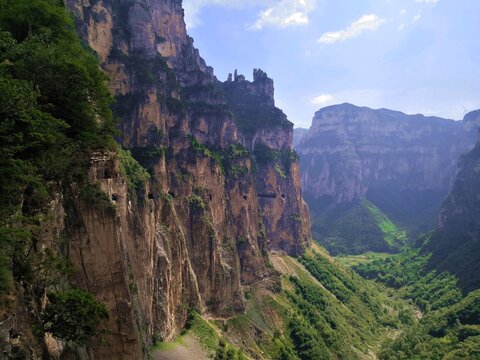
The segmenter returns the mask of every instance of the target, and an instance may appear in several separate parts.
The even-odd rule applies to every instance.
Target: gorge
[[[479,353],[480,301],[478,271],[478,136],[479,112],[469,113],[462,122],[356,107],[347,103],[319,110],[310,129],[297,144],[291,121],[275,104],[273,80],[262,70],[254,68],[252,81],[235,71],[223,82],[217,79],[187,34],[181,0],[0,0],[0,218],[0,359],[169,359],[171,349],[182,348],[173,358],[317,360],[322,359],[404,359],[425,358],[440,359],[473,358]],[[352,203],[368,210],[377,221],[398,226],[386,241],[383,232],[379,243],[393,241],[387,251],[403,253],[345,267],[314,240],[335,251],[338,242],[326,243],[317,221],[327,208],[327,226],[348,213],[342,206]],[[426,222],[409,202],[399,212],[394,200],[419,200],[418,211],[425,212]],[[446,193],[436,231],[433,220]],[[362,245],[355,250],[385,250]],[[358,241],[348,237],[342,249]],[[312,213],[303,198],[301,182]],[[378,234],[363,231],[371,239]]]
[[[418,235],[435,227],[441,203],[448,193],[456,171],[458,158],[473,148],[476,141],[479,118],[475,112],[467,114],[462,122],[420,115],[410,115],[386,109],[374,110],[349,104],[342,104],[323,108],[316,113],[310,129],[295,147],[301,157],[302,185],[311,210],[314,236],[333,253],[355,253],[367,251],[397,251],[407,240],[414,241]],[[353,221],[352,216],[365,218],[363,226]],[[377,223],[384,224],[384,231]],[[365,239],[367,232],[369,239]]]

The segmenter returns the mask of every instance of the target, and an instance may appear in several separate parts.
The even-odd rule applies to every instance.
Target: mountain
[[[386,109],[373,109],[346,104],[325,107],[316,113],[308,133],[296,147],[301,159],[302,183],[306,199],[311,209],[314,237],[334,253],[345,252],[358,253],[379,248],[372,244],[381,242],[381,231],[372,235],[376,240],[370,243],[365,228],[381,229],[362,202],[364,198],[377,207],[396,227],[407,230],[411,238],[434,227],[438,210],[443,199],[446,195],[455,172],[456,161],[460,155],[470,150],[474,146],[479,119],[468,116],[462,122],[420,115],[410,115]],[[340,239],[341,246],[334,245],[339,236],[335,234],[335,224],[355,208],[363,208],[364,220],[361,224],[359,218],[348,226],[350,234],[359,234],[353,242],[362,246],[349,245]],[[383,249],[387,251],[391,244],[384,242]],[[402,241],[397,241],[397,249],[402,246]],[[365,234],[367,243],[360,238]]]
[[[476,147],[468,153],[460,157],[458,164],[455,178],[450,193],[443,203],[440,211],[438,228],[423,250],[433,253],[428,263],[429,267],[443,271],[448,271],[456,275],[459,279],[459,284],[464,290],[469,291],[480,288],[480,222],[478,216],[480,209],[480,143],[477,142]],[[470,112],[465,117],[465,121],[480,121],[480,111]]]
[[[61,258],[72,266],[73,274],[54,288],[36,284],[35,290],[25,281],[12,291],[11,311],[6,311],[6,339],[27,357],[42,357],[47,345],[35,340],[30,324],[37,323],[48,293],[50,300],[70,302],[77,292],[64,294],[58,289],[81,288],[103,303],[110,318],[102,325],[107,329],[104,344],[93,347],[89,355],[96,359],[137,359],[147,356],[147,349],[157,341],[174,339],[184,327],[192,310],[215,317],[227,317],[245,311],[247,287],[256,283],[279,278],[270,263],[269,252],[277,251],[294,256],[301,255],[311,240],[308,209],[302,198],[298,158],[292,149],[293,125],[274,103],[274,83],[263,71],[255,69],[252,83],[239,74],[223,83],[214,77],[212,68],[207,66],[186,31],[181,0],[99,1],[67,0],[66,7],[73,13],[77,32],[90,49],[82,48],[90,60],[98,60],[108,79],[108,88],[115,99],[112,112],[119,120],[118,145],[96,141],[78,160],[74,151],[69,157],[83,165],[70,177],[62,177],[61,186],[41,192],[49,205],[37,209],[26,191],[21,191],[23,199],[15,210],[20,215],[23,206],[51,220],[37,221],[42,237],[24,252],[37,260],[45,249],[54,259]],[[45,37],[54,43],[63,30],[68,32],[68,42],[80,42],[71,31],[71,19],[57,1],[48,0],[37,3],[2,1],[1,6],[9,9],[12,32],[26,29],[45,31]],[[64,70],[63,76],[40,99],[67,99],[72,110],[80,110],[75,98],[81,99],[90,83],[104,83],[107,78],[98,71],[97,78],[83,80],[82,74],[99,65],[88,63],[72,74]],[[47,59],[58,69],[77,69],[61,56]],[[90,99],[85,113],[95,128],[97,103]],[[36,315],[22,322],[16,322],[16,307]],[[74,85],[86,87],[69,97],[68,87],[59,87],[71,79]],[[110,98],[104,91],[101,105],[109,104]],[[63,345],[52,340],[47,350]],[[52,179],[46,169],[45,178]]]
[[[105,170],[118,168],[114,157],[105,156],[92,164],[92,181],[98,181],[109,197],[117,194],[119,219],[78,206],[85,228],[72,243],[73,262],[84,270],[81,279],[83,285],[105,301],[111,311],[122,315],[111,319],[108,348],[98,348],[99,357],[106,353],[119,359],[138,357],[144,344],[151,344],[152,339],[172,339],[185,324],[190,307],[222,317],[245,309],[244,287],[270,276],[268,251],[281,250],[292,255],[299,255],[310,241],[308,211],[301,197],[299,165],[291,150],[293,126],[273,103],[273,81],[262,72],[255,71],[254,82],[249,82],[239,75],[222,85],[193,46],[193,39],[187,35],[180,1],[168,0],[125,1],[121,2],[101,1],[89,5],[77,0],[68,0],[68,7],[76,16],[79,33],[97,53],[110,80],[109,87],[117,102],[113,112],[121,118],[120,142],[151,173],[151,180],[133,200],[116,172]],[[262,124],[242,118],[244,108],[269,114],[269,123]],[[107,254],[112,266],[107,266],[101,261],[94,261],[95,254]],[[95,217],[105,217],[104,227],[93,221]],[[83,262],[88,253],[91,263],[87,267]],[[257,109],[247,108],[250,103],[257,104]],[[137,290],[131,291],[132,282]]]

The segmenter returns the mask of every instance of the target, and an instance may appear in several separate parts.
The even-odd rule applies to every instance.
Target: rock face
[[[67,6],[75,16],[79,33],[97,53],[110,80],[109,85],[116,99],[114,113],[122,119],[120,141],[151,174],[150,182],[135,190],[129,189],[115,153],[97,154],[91,159],[89,180],[99,184],[112,200],[116,209],[93,207],[77,198],[73,188],[71,199],[66,202],[72,260],[78,269],[77,282],[107,304],[110,312],[108,346],[94,348],[92,356],[99,359],[141,359],[146,348],[158,339],[171,339],[184,326],[189,309],[195,308],[202,312],[224,317],[244,309],[243,287],[273,275],[269,265],[269,250],[284,251],[292,255],[300,254],[310,241],[308,208],[302,199],[298,158],[291,148],[293,127],[281,110],[274,107],[273,82],[262,70],[254,70],[254,82],[248,82],[240,74],[224,83],[219,82],[200,56],[186,32],[180,0],[99,1],[67,0]],[[266,120],[256,124],[257,118]]]
[[[450,271],[458,276],[460,285],[467,291],[475,289],[480,287],[480,220],[478,215],[480,211],[480,145],[478,141],[475,148],[467,154],[462,156],[458,163],[457,172],[450,193],[444,202],[440,211],[438,228],[424,248],[432,253],[429,265],[440,270]],[[480,119],[480,110],[466,114],[464,121],[474,123]]]
[[[456,161],[459,156],[473,147],[475,139],[475,132],[466,130],[466,122],[459,122],[420,115],[409,115],[385,109],[376,110],[361,108],[348,104],[326,107],[316,113],[309,132],[296,148],[302,158],[302,180],[304,191],[314,197],[331,196],[339,203],[348,202],[365,195],[370,187],[381,183],[408,189],[421,189],[446,191],[454,174]]]
[[[455,121],[420,115],[407,115],[400,112],[384,109],[374,110],[349,104],[343,104],[323,108],[316,113],[309,131],[295,148],[301,157],[302,171],[302,183],[306,198],[312,211],[312,218],[317,219],[325,208],[357,202],[366,197],[400,225],[409,229],[413,235],[428,228],[420,228],[419,222],[432,226],[442,198],[446,195],[455,172],[455,168],[458,157],[473,148],[476,138],[476,129],[479,124],[478,119],[470,115],[463,121]],[[314,223],[314,232],[317,238],[329,236],[328,231],[317,229]],[[328,221],[334,221],[342,216],[342,211],[336,211],[336,218]]]

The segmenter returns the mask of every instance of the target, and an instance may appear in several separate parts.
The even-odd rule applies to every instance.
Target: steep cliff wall
[[[70,218],[78,220],[69,226],[71,237],[71,258],[80,270],[77,281],[107,304],[112,316],[109,323],[108,346],[95,349],[96,358],[125,359],[142,358],[142,346],[148,346],[156,339],[171,339],[183,326],[190,308],[220,316],[226,316],[244,309],[243,287],[273,275],[269,265],[268,250],[282,250],[292,255],[300,254],[310,240],[308,210],[301,197],[298,161],[291,149],[292,125],[273,103],[273,81],[256,69],[253,82],[244,81],[241,87],[221,84],[193,46],[193,41],[186,33],[180,0],[107,1],[66,0],[76,18],[78,31],[97,53],[110,80],[109,86],[116,99],[114,113],[122,119],[120,141],[151,174],[150,182],[134,191],[129,190],[115,154],[104,154],[91,160],[90,181],[99,183],[115,205],[116,211],[94,208],[72,196],[69,208]],[[228,96],[229,90],[248,97],[249,105],[260,103],[259,107],[247,113],[247,119],[264,110],[274,114],[267,126],[242,128],[240,109],[247,109]],[[270,155],[267,159],[259,158],[264,154]]]
[[[478,120],[470,117],[461,122],[420,115],[409,115],[385,109],[376,110],[347,104],[325,107],[316,113],[308,133],[296,147],[302,162],[302,185],[312,213],[313,231],[316,237],[333,252],[360,252],[368,250],[390,251],[393,244],[383,240],[388,238],[384,228],[361,199],[366,198],[395,223],[409,230],[411,238],[434,227],[438,210],[442,200],[446,195],[453,177],[458,156],[472,149],[476,139],[475,130],[479,125]],[[394,248],[403,245],[401,240]],[[368,239],[378,238],[374,242]]]
[[[450,271],[459,277],[459,283],[465,291],[480,288],[480,220],[478,215],[480,211],[480,143],[477,142],[475,148],[467,154],[463,155],[459,160],[456,175],[450,193],[444,202],[440,211],[438,228],[424,249],[431,251],[432,255],[429,262],[429,266],[437,269]],[[480,120],[480,111],[475,111],[466,115],[465,119],[474,122]]]
[[[302,179],[304,190],[314,197],[331,196],[339,203],[348,202],[365,195],[369,188],[378,184],[387,184],[405,189],[421,189],[447,191],[454,172],[456,161],[459,156],[472,148],[475,140],[475,132],[465,129],[465,123],[419,115],[408,116],[402,113],[384,109],[376,110],[345,104],[324,108],[316,113],[309,132],[297,147],[297,151],[302,155]]]

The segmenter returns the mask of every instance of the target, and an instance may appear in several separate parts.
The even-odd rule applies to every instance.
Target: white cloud
[[[420,3],[430,4],[434,4],[438,3],[439,0],[415,0],[415,2]]]
[[[192,28],[202,24],[199,15],[201,9],[207,6],[216,6],[237,9],[242,9],[250,7],[259,7],[265,9],[260,12],[257,20],[248,28],[258,30],[266,26],[273,26],[283,28],[290,26],[308,24],[309,20],[309,13],[314,10],[317,0],[184,0],[183,5],[185,12],[185,21],[188,28]]]
[[[311,104],[318,105],[323,105],[332,101],[334,98],[332,95],[328,94],[322,94],[310,100]]]
[[[406,14],[407,12],[407,10],[406,9],[402,9],[400,12],[400,16],[401,14],[402,16]]]
[[[259,30],[266,26],[271,26],[283,28],[290,26],[301,25],[305,25],[309,23],[309,13],[314,10],[315,6],[316,0],[280,0],[272,3],[272,5],[260,13],[258,20],[249,28],[253,30]]]
[[[327,32],[322,35],[317,41],[320,43],[328,44],[332,44],[339,41],[343,41],[355,37],[368,30],[377,30],[381,24],[387,20],[380,18],[374,14],[368,14],[362,16],[357,20],[355,21],[346,29],[334,32]]]
[[[412,20],[412,24],[416,23],[421,17],[422,16],[421,13],[419,13],[415,15]]]

